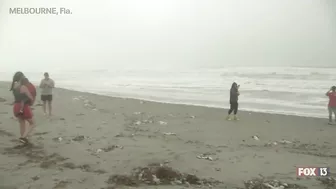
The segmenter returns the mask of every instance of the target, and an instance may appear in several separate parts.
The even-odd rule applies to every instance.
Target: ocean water
[[[229,108],[229,92],[232,82],[236,82],[241,85],[240,108],[242,110],[293,115],[318,117],[327,118],[327,107],[328,99],[324,94],[332,85],[336,85],[336,68],[324,68],[274,67],[229,67],[225,68],[217,67],[199,67],[195,68],[115,68],[110,70],[100,69],[64,70],[60,69],[50,72],[51,76],[55,81],[58,87],[119,97],[125,97],[172,103],[198,105],[214,107]],[[37,84],[42,78],[42,72],[25,72],[29,79]],[[6,72],[0,73],[0,80],[7,81],[11,80],[13,73]]]

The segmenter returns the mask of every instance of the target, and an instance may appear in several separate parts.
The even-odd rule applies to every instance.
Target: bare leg
[[[17,120],[19,120],[20,128],[20,137],[23,137],[25,130],[25,124],[26,124],[25,120],[24,120],[20,118]]]
[[[46,111],[46,101],[43,101],[43,111],[45,115],[47,114]]]
[[[36,125],[35,126],[35,121],[33,119],[29,119],[27,120],[29,124],[28,127],[27,131],[28,129],[27,136],[31,134],[31,133],[35,127]]]
[[[332,115],[333,111],[332,113],[332,107],[328,107],[329,115],[329,123],[332,123]]]
[[[333,109],[334,116],[335,118],[335,123],[336,121],[336,107],[331,108]]]
[[[52,114],[52,101],[48,101],[49,115],[50,117]]]
[[[29,133],[31,132],[32,128],[30,125],[31,124],[26,124],[25,127],[25,131],[22,137],[23,138],[27,138]]]

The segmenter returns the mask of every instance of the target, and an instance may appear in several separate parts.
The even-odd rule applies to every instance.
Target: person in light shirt
[[[49,77],[49,73],[45,72],[44,75],[44,79],[42,79],[39,87],[41,88],[41,100],[43,103],[43,111],[46,116],[47,114],[46,107],[48,104],[48,111],[50,117],[52,114],[52,107],[53,93],[53,89],[55,86],[55,84],[53,80]]]
[[[332,119],[332,115],[334,112],[335,120],[336,123],[336,86],[332,86],[325,95],[329,97],[328,109],[329,113],[329,124],[331,125],[333,124]]]

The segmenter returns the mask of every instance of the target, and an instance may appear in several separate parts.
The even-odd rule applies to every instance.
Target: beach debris
[[[159,124],[162,125],[167,125],[167,122],[161,121],[159,121]]]
[[[60,181],[53,187],[53,189],[57,189],[66,188],[68,184],[72,183],[69,181],[62,181],[64,180]]]
[[[0,102],[6,102],[7,100],[1,97],[0,98]]]
[[[319,180],[321,184],[327,187],[327,189],[332,189],[336,188],[336,178],[332,177],[321,177],[317,178],[318,182]]]
[[[80,113],[76,114],[76,116],[82,116],[86,114],[83,113]]]
[[[123,133],[118,133],[118,134],[114,136],[116,137],[124,137],[126,135]]]
[[[134,122],[133,121],[132,125],[137,125],[138,126],[144,124],[148,124],[153,123],[153,120],[138,120]]]
[[[144,104],[144,101],[140,101],[140,104]]]
[[[286,140],[282,139],[279,143],[284,144],[292,144],[293,142]]]
[[[143,120],[142,123],[146,124],[147,123],[153,123],[153,120]]]
[[[255,140],[259,140],[258,141],[260,140],[258,136],[256,135],[255,135],[251,137]]]
[[[100,153],[104,151],[101,149],[97,149],[96,153]]]
[[[139,115],[143,112],[136,112],[132,113],[135,115]]]
[[[192,119],[196,118],[196,116],[190,115],[187,117]]]
[[[114,175],[110,176],[107,182],[109,184],[121,185],[128,186],[137,186],[141,184],[154,185],[182,185],[184,184],[189,186],[194,185],[202,186],[200,185],[212,186],[217,185],[223,183],[212,179],[201,179],[196,176],[197,175],[181,173],[166,165],[157,163],[153,163],[145,167],[139,167],[134,169],[130,175]]]
[[[34,181],[36,181],[40,179],[40,176],[35,176],[30,178]]]
[[[164,132],[163,134],[168,136],[172,135],[176,136],[177,134],[176,133],[168,132]]]
[[[276,142],[271,142],[264,145],[267,147],[268,146],[275,146],[279,144]]]
[[[309,189],[305,186],[304,186],[296,184],[290,184],[276,180],[268,180],[264,178],[254,178],[256,179],[249,180],[244,182],[245,188],[248,189]]]
[[[52,139],[53,141],[58,142],[62,142],[63,140],[63,138],[61,137],[56,137]]]
[[[125,147],[118,145],[112,145],[107,147],[102,149],[104,152],[109,152],[117,148],[119,149],[123,149]]]
[[[82,135],[80,135],[75,137],[71,140],[79,142],[84,140],[86,138]]]
[[[97,111],[99,110],[96,109],[96,105],[92,102],[89,100],[85,99],[84,102],[84,107],[89,108],[92,110]]]
[[[81,100],[79,98],[75,97],[73,97],[72,100],[77,100],[75,101]]]
[[[286,140],[282,139],[281,141],[270,142],[264,145],[264,146],[268,147],[271,146],[275,146],[279,144],[283,144],[284,145],[288,144],[292,144],[293,142]]]
[[[117,148],[119,149],[123,149],[125,147],[118,145],[113,145],[109,146],[105,148],[100,148],[96,150],[96,152],[97,154],[103,152],[109,152]]]
[[[195,156],[199,159],[203,159],[211,161],[215,161],[214,160],[211,156],[204,154],[202,154],[198,156]]]

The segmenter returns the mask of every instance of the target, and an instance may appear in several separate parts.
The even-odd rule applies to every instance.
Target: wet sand
[[[13,99],[8,89],[9,84],[1,82],[0,89],[0,188],[37,189],[58,188],[90,189],[111,188],[127,188],[120,179],[115,179],[120,175],[129,175],[135,167],[145,167],[150,164],[161,164],[187,174],[194,175],[202,179],[212,178],[211,182],[196,187],[189,181],[182,184],[176,181],[163,185],[150,186],[143,182],[133,184],[138,188],[202,188],[236,188],[244,188],[244,181],[263,176],[268,179],[276,179],[288,183],[294,183],[311,188],[325,188],[318,180],[306,178],[297,180],[295,166],[330,167],[332,173],[336,168],[336,125],[327,125],[327,119],[309,118],[249,112],[240,112],[240,121],[225,121],[227,110],[214,108],[159,103],[130,99],[115,98],[61,89],[56,89],[54,96],[54,115],[50,118],[44,116],[38,100],[34,107],[34,113],[37,126],[31,138],[33,146],[21,148],[14,148],[18,144],[19,130],[18,123],[13,117],[11,104]]]

